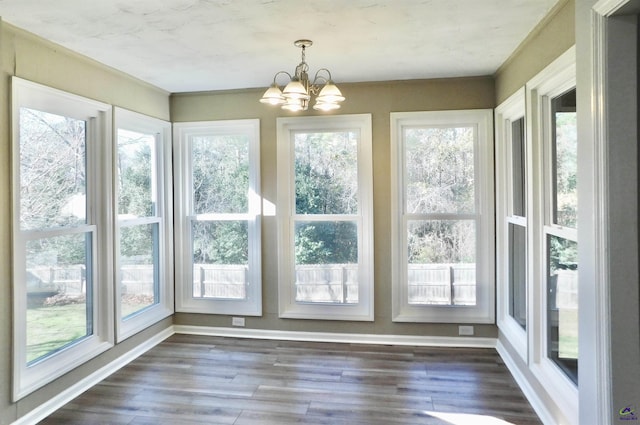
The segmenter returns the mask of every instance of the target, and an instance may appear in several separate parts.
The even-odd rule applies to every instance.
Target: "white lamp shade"
[[[312,108],[316,110],[327,111],[338,109],[341,107],[338,103],[326,102],[319,102],[317,101]]]
[[[345,98],[335,84],[331,80],[327,82],[318,95],[317,100],[318,103],[336,103],[341,102],[345,100]]]
[[[310,96],[302,83],[296,79],[292,79],[283,90],[283,94],[286,99],[300,99],[309,100]]]
[[[286,103],[282,105],[282,109],[295,112],[300,111],[305,109],[304,104],[304,100],[302,99],[297,99],[293,98],[295,99],[287,99]]]
[[[274,105],[281,105],[285,103],[285,99],[281,91],[274,82],[266,91],[259,102]]]

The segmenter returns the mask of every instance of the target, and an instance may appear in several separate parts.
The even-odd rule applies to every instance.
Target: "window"
[[[176,231],[176,245],[182,254],[177,256],[177,285],[176,294],[178,311],[223,314],[261,315],[261,275],[260,230],[261,204],[259,184],[259,120],[254,120],[225,121],[175,124],[176,162],[176,212],[178,227]]]
[[[547,216],[544,228],[546,261],[547,333],[547,356],[566,373],[571,380],[577,383],[578,375],[578,282],[577,241],[577,155],[576,90],[573,88],[563,93],[548,98],[549,113],[546,117],[550,130],[550,137],[547,144],[547,159],[550,171],[546,184]]]
[[[447,111],[392,114],[392,203],[393,301],[394,321],[492,323],[494,319],[493,236],[492,111],[487,110],[471,111]]]
[[[526,167],[524,128],[524,117],[521,117],[511,123],[511,198],[512,218],[509,222],[509,306],[509,314],[521,326],[526,330],[526,195],[526,182],[525,175]]]
[[[498,318],[499,327],[523,359],[527,360],[528,269],[528,224],[527,215],[529,191],[527,174],[530,169],[525,133],[525,92],[524,87],[496,108],[496,151],[497,165],[496,188],[497,221],[496,238],[497,242]]]
[[[369,114],[326,117],[280,118],[277,122],[278,130],[278,195],[280,273],[280,316],[288,318],[306,318],[340,320],[373,320],[373,265],[371,119]]]
[[[116,235],[115,239],[116,253],[116,328],[118,340],[126,338],[171,314],[173,310],[173,269],[171,223],[171,164],[170,123],[125,110],[116,107],[115,112],[116,142],[115,153]]]
[[[576,80],[575,49],[571,48],[526,84],[528,128],[527,133],[531,139],[528,145],[529,156],[527,160],[531,204],[528,209],[527,225],[528,251],[527,273],[529,277],[528,321],[527,326],[529,368],[538,381],[543,382],[548,393],[557,403],[565,417],[571,417],[578,408],[578,305],[577,172]]]
[[[112,346],[113,334],[111,328],[112,312],[110,244],[111,226],[108,220],[111,151],[109,145],[111,108],[107,105],[55,90],[14,77],[12,81],[13,99],[13,216],[14,372],[14,399],[19,399]]]

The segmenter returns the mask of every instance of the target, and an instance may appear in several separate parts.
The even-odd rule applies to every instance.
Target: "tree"
[[[22,230],[38,230],[62,227],[71,227],[86,221],[86,125],[84,121],[22,107],[20,111],[20,226]],[[27,255],[31,266],[57,264],[85,264],[87,243],[82,235],[74,235],[48,238],[31,241],[27,247]]]
[[[555,196],[556,222],[564,226],[573,228],[577,228],[577,208],[578,204],[577,193],[577,133],[576,112],[557,112],[555,115],[555,150],[554,160]]]
[[[471,213],[475,212],[475,190],[474,131],[472,127],[429,127],[405,129],[405,157],[406,183],[405,206],[407,213],[421,215]],[[408,262],[416,264],[433,263],[475,263],[475,226],[472,220],[423,220],[410,220],[408,231]]]
[[[339,215],[345,216],[356,214],[358,210],[358,197],[357,142],[353,132],[336,132],[296,133],[295,138],[295,159],[294,163],[296,215],[318,215],[322,216]],[[357,263],[357,229],[355,221],[344,220],[297,222],[295,230],[295,252],[296,264],[334,264]]]
[[[206,136],[191,139],[193,172],[192,179],[194,210],[195,214],[248,214],[249,174],[249,144],[245,136]],[[195,222],[192,227],[193,251],[193,262],[203,264],[248,264],[248,228],[246,220],[229,220],[207,220]]]
[[[21,228],[25,230],[57,227],[71,225],[85,220],[86,208],[83,203],[86,190],[86,153],[85,122],[27,108],[20,108],[20,218]],[[75,202],[79,196],[81,202]]]

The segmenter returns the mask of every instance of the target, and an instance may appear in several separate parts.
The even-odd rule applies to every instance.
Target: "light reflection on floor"
[[[490,416],[472,414],[450,413],[427,411],[426,413],[431,416],[443,420],[452,425],[515,425],[511,422],[508,422],[504,420]]]

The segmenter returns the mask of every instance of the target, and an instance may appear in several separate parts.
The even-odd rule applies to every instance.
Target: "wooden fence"
[[[296,276],[296,301],[301,302],[335,303],[348,304],[358,303],[358,272],[356,264],[320,264],[316,265],[302,265],[296,266],[295,274]]]
[[[244,265],[225,265],[195,264],[193,270],[193,297],[198,298],[206,298],[229,299],[239,300],[246,299],[247,295],[247,287],[249,283],[248,276],[248,267]]]
[[[409,264],[407,277],[408,283],[408,304],[443,305],[475,305],[476,299],[475,295],[476,285],[475,264]]]
[[[475,305],[475,264],[409,264],[408,269],[408,303],[418,305]],[[358,275],[357,264],[321,264],[319,265],[300,265],[296,267],[296,301],[301,302],[334,303],[350,304],[358,302]],[[197,298],[242,299],[247,298],[248,276],[248,268],[244,265],[223,265],[195,264],[193,271],[193,296]],[[86,272],[83,265],[56,268],[44,267],[29,269],[28,292],[45,292],[62,293],[71,295],[84,293],[86,289]],[[150,296],[154,295],[154,271],[152,265],[122,266],[121,275],[122,293]],[[559,285],[557,297],[559,305],[570,306],[576,305],[577,283],[569,276],[563,276],[563,285]]]
[[[549,292],[550,300],[549,308],[553,310],[577,310],[578,306],[578,274],[577,270],[567,270],[561,269],[555,271],[555,275],[551,276]]]
[[[155,282],[154,275],[155,273],[154,266],[148,264],[146,265],[126,265],[121,267],[120,276],[121,290],[122,294],[126,294],[139,295],[147,297],[153,297],[155,294]]]
[[[27,270],[28,279],[27,286],[28,293],[43,293],[72,295],[80,295],[86,293],[86,269],[84,265],[71,265],[73,266],[55,267],[35,267]],[[122,292],[124,293],[148,296],[153,296],[155,292],[154,283],[154,270],[153,265],[126,265],[121,268],[120,275],[122,288]]]
[[[27,269],[27,293],[63,293],[72,295],[79,294],[84,294],[86,291],[86,270],[84,265],[71,265],[73,266],[55,267],[36,267]]]

